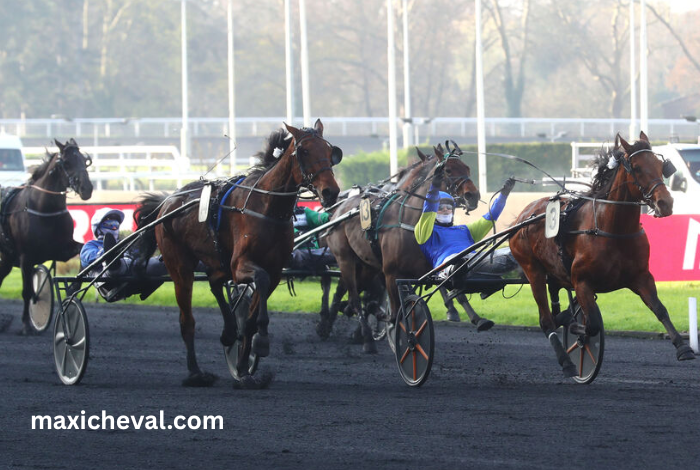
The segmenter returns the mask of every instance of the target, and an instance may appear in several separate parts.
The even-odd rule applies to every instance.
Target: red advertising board
[[[84,243],[93,239],[90,222],[95,212],[100,208],[107,207],[122,210],[125,214],[125,219],[120,228],[121,230],[132,231],[136,229],[135,223],[133,221],[133,213],[137,206],[132,203],[121,203],[101,204],[69,204],[68,209],[74,221],[74,239],[79,242]],[[299,204],[317,210],[321,207],[319,203],[315,201],[300,201]]]
[[[695,281],[700,280],[700,215],[676,215],[659,219],[644,214],[641,221],[649,239],[651,248],[650,270],[657,281]],[[95,211],[102,207],[109,207],[123,210],[126,216],[121,230],[134,230],[133,215],[136,204],[106,204],[91,204],[69,205],[68,209],[74,220],[74,238],[78,241],[83,243],[92,239],[90,221]],[[319,209],[318,203],[304,201],[299,204]]]
[[[675,215],[664,218],[655,218],[643,214],[641,221],[649,239],[651,248],[650,263],[650,270],[657,281],[692,281],[700,280],[700,251],[699,246],[700,238],[700,215]]]

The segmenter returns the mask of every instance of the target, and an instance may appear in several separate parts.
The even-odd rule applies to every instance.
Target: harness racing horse
[[[33,334],[29,317],[29,307],[34,291],[32,280],[34,266],[52,260],[66,262],[80,252],[82,244],[73,239],[73,220],[66,207],[66,193],[69,188],[76,192],[83,201],[91,198],[93,187],[88,175],[87,168],[92,162],[90,156],[82,154],[74,138],[64,144],[54,140],[60,152],[46,155],[44,162],[35,169],[26,184],[18,188],[10,188],[6,195],[4,190],[0,217],[0,286],[13,267],[19,267],[22,274],[22,297],[24,302],[22,319],[23,327],[21,334]]]
[[[465,198],[469,209],[475,209],[479,200],[479,192],[470,178],[470,169],[453,152],[445,156],[442,146],[434,148],[435,158],[428,158],[419,151],[420,162],[414,166],[398,184],[396,192],[388,197],[374,198],[370,195],[372,206],[378,208],[377,222],[373,224],[367,234],[362,229],[359,217],[352,218],[333,228],[327,238],[327,242],[338,262],[343,283],[348,292],[348,301],[351,309],[358,317],[362,330],[364,352],[373,354],[377,351],[369,324],[360,302],[359,289],[362,279],[371,280],[378,272],[383,274],[391,305],[390,322],[395,319],[400,303],[396,280],[402,278],[417,278],[429,271],[431,267],[416,242],[412,228],[421,216],[424,201],[430,185],[436,165],[444,161],[444,180],[440,189],[445,190],[457,198]],[[336,218],[360,205],[362,194],[350,198],[339,207],[332,219]]]
[[[560,201],[563,214],[571,207],[570,215],[564,220],[558,238],[545,238],[545,221],[539,221],[521,228],[509,239],[512,253],[523,269],[530,283],[539,311],[541,329],[550,340],[565,375],[571,377],[577,374],[575,367],[555,333],[558,326],[554,316],[560,313],[558,292],[562,288],[573,289],[584,315],[586,336],[591,337],[597,335],[602,326],[602,317],[595,300],[597,294],[628,288],[637,294],[665,327],[675,348],[678,361],[694,359],[694,353],[681,337],[670,320],[667,310],[658,298],[654,278],[649,270],[649,240],[640,226],[641,203],[652,207],[657,218],[672,215],[673,200],[662,178],[669,177],[676,170],[670,162],[660,160],[653,152],[647,136],[642,132],[638,141],[631,145],[618,135],[613,149],[598,157],[596,161],[598,171],[594,178],[591,190],[576,202],[572,199],[567,203]],[[549,198],[543,198],[528,205],[516,220],[516,224],[545,211]],[[550,311],[545,293],[548,282],[554,312]]]
[[[150,256],[157,243],[169,274],[174,282],[176,299],[180,310],[181,334],[186,346],[189,376],[182,383],[186,386],[209,386],[217,377],[201,371],[197,363],[194,346],[195,323],[191,303],[195,267],[200,260],[205,264],[211,290],[225,318],[221,341],[226,347],[239,343],[237,366],[238,378],[236,386],[243,388],[260,388],[269,383],[268,378],[253,377],[249,372],[249,358],[251,351],[260,358],[269,355],[268,318],[267,299],[279,283],[282,269],[291,256],[294,240],[292,217],[299,189],[306,188],[312,190],[326,207],[334,203],[340,191],[331,167],[342,160],[342,151],[323,138],[323,124],[317,119],[314,128],[298,129],[285,124],[286,128],[272,133],[268,140],[266,149],[258,154],[262,164],[252,169],[245,177],[233,179],[216,190],[210,213],[218,215],[215,223],[199,223],[196,209],[158,224],[149,234],[151,248],[144,251]],[[187,185],[171,196],[149,194],[144,197],[137,211],[137,225],[141,227],[200,197],[205,182],[198,181]],[[250,309],[237,319],[232,312],[224,292],[224,284],[231,279],[238,285],[255,283]]]

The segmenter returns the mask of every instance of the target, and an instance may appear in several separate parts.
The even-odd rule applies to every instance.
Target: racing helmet
[[[449,194],[448,193],[443,191],[439,191],[439,205],[449,205],[453,208],[452,209],[454,213],[455,205],[455,201],[453,197]]]
[[[107,207],[105,207],[97,210],[91,219],[91,225],[94,238],[98,238],[101,233],[100,228],[99,230],[100,225],[105,219],[109,218],[117,220],[121,224],[125,217],[124,213],[120,210]]]

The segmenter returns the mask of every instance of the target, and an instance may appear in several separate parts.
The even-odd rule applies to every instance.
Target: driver
[[[444,166],[439,166],[435,172],[435,176],[426,197],[421,217],[415,227],[414,235],[423,253],[434,268],[451,259],[485,237],[494,226],[496,221],[504,209],[507,198],[514,186],[515,179],[508,178],[493,202],[488,213],[476,221],[466,225],[453,225],[455,206],[455,201],[449,194],[438,190],[443,179]],[[495,250],[493,258],[489,257],[468,275],[477,274],[502,275],[520,267],[510,252],[509,248]]]
[[[86,243],[81,250],[80,255],[81,267],[84,268],[88,266],[105,253],[115,246],[119,237],[119,228],[125,217],[121,210],[105,207],[96,211],[91,220],[91,226],[95,239]],[[131,275],[134,264],[134,254],[128,249],[124,254],[111,265],[105,274],[110,277]],[[147,276],[163,276],[168,274],[163,262],[158,257],[149,258],[144,271]]]

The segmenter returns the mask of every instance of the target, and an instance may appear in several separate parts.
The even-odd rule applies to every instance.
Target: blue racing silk
[[[104,253],[103,239],[95,239],[87,242],[82,248],[80,254],[80,260],[82,268],[86,267],[92,263]]]
[[[485,237],[494,225],[504,208],[507,197],[499,193],[491,205],[490,212],[470,224],[447,227],[435,224],[439,202],[439,191],[432,184],[425,201],[421,217],[415,227],[414,234],[421,250],[434,268],[442,264],[445,259],[466,249]]]

